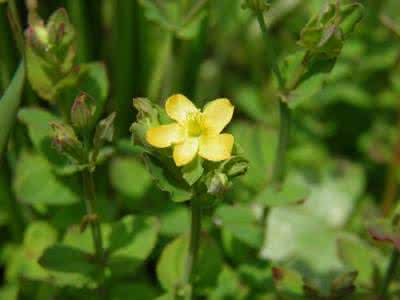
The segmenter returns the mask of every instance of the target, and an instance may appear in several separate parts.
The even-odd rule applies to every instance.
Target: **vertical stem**
[[[276,155],[273,172],[273,182],[279,185],[283,180],[285,175],[286,167],[286,153],[287,153],[290,136],[290,110],[286,102],[280,101],[279,100],[280,123],[279,134],[278,147],[276,153]]]
[[[76,26],[77,40],[78,45],[77,50],[77,56],[80,63],[89,61],[92,57],[92,47],[90,42],[91,38],[90,31],[94,24],[89,25],[89,21],[87,11],[88,6],[86,4],[87,1],[68,0],[66,4],[68,11],[73,23]]]
[[[151,75],[147,93],[151,101],[156,102],[160,99],[157,98],[160,96],[160,92],[163,82],[164,77],[165,79],[165,73],[168,66],[168,61],[171,57],[171,54],[173,42],[173,32],[166,32],[162,46],[159,51],[155,65],[153,71]]]
[[[25,50],[24,47],[24,39],[22,27],[17,7],[15,0],[10,0],[8,4],[9,8],[9,10],[8,14],[11,27],[14,34],[14,37],[16,41],[17,47],[22,57],[23,56],[24,57]]]
[[[396,249],[394,249],[389,263],[386,272],[381,289],[379,300],[385,300],[389,299],[388,296],[388,289],[393,278],[396,272],[398,266],[400,255],[399,251]]]
[[[199,71],[204,55],[208,30],[208,16],[206,16],[202,22],[200,28],[198,36],[194,39],[190,45],[185,57],[184,69],[183,74],[182,83],[182,90],[185,95],[191,99],[195,98],[196,92],[196,87],[198,76]]]
[[[287,103],[279,99],[280,125],[279,131],[279,135],[278,148],[277,148],[273,174],[273,182],[278,185],[283,181],[285,173],[286,158],[287,148],[289,143],[290,131],[290,111]],[[276,78],[278,82],[279,88],[281,93],[286,91],[285,85],[285,81],[283,77],[277,64],[277,56],[271,44],[270,40],[268,36],[268,31],[265,23],[263,14],[259,10],[256,15],[259,25],[261,29],[268,53],[267,54],[267,62],[269,66]]]
[[[100,224],[97,218],[95,205],[96,201],[95,188],[94,184],[93,175],[90,171],[86,170],[83,173],[83,181],[85,196],[85,203],[88,216],[94,216],[93,220],[90,221],[90,225],[92,234],[96,257],[99,263],[103,263],[104,257],[103,245]]]
[[[263,34],[264,41],[266,45],[267,54],[266,56],[268,65],[274,74],[278,82],[279,86],[279,87],[282,91],[284,88],[285,82],[284,84],[284,79],[277,64],[277,56],[272,45],[270,40],[268,36],[268,30],[266,26],[262,12],[257,12],[256,16],[261,30]]]
[[[6,89],[11,81],[12,76],[12,72],[16,65],[16,57],[12,38],[10,29],[7,18],[7,14],[6,5],[0,5],[0,40],[2,41],[2,45],[0,48],[0,56],[2,59],[2,63],[0,63],[0,94],[3,94]]]
[[[201,209],[200,204],[196,198],[191,201],[191,221],[190,238],[188,255],[186,259],[186,263],[185,268],[183,281],[185,288],[187,285],[191,285],[190,294],[187,299],[194,299],[194,295],[193,276],[196,262],[198,254],[200,242],[201,220]]]

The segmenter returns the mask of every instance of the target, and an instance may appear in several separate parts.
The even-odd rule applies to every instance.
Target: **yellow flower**
[[[189,163],[198,155],[203,158],[212,161],[222,161],[230,158],[234,142],[234,137],[230,134],[221,134],[222,131],[231,120],[233,115],[234,108],[229,100],[223,98],[214,100],[205,106],[203,112],[196,108],[194,104],[187,98],[184,95],[178,94],[168,98],[165,105],[166,114],[177,122],[149,129],[146,135],[146,139],[149,144],[155,147],[160,148],[173,147],[173,158],[177,166],[182,166]]]

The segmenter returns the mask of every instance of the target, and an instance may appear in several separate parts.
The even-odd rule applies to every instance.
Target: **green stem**
[[[10,0],[8,4],[9,6],[9,12],[8,14],[10,22],[11,27],[14,34],[14,38],[15,38],[18,49],[21,55],[21,56],[25,57],[24,40],[23,32],[20,19],[18,12],[17,6],[15,0]]]
[[[281,184],[284,178],[286,169],[286,157],[290,136],[290,121],[291,123],[290,116],[290,110],[287,103],[283,101],[279,101],[280,123],[279,133],[278,148],[277,148],[275,160],[273,172],[273,182],[277,184]]]
[[[188,295],[186,299],[194,299],[194,292],[193,277],[200,244],[201,219],[201,209],[200,204],[197,199],[193,199],[191,203],[191,221],[190,238],[188,254],[186,260],[184,276],[183,281],[185,289],[189,285],[191,286],[190,291],[190,295]]]
[[[85,170],[82,175],[83,179],[83,183],[85,195],[85,200],[86,210],[88,215],[94,217],[90,222],[90,224],[95,252],[97,260],[102,265],[104,261],[104,254],[102,238],[100,224],[96,211],[95,205],[96,201],[95,188],[92,171]]]
[[[161,48],[158,55],[157,60],[152,73],[151,76],[148,88],[148,96],[151,101],[157,102],[160,95],[160,91],[162,86],[163,80],[165,76],[166,70],[168,66],[168,62],[171,56],[172,47],[173,41],[173,32],[167,32]]]
[[[285,173],[286,160],[286,156],[290,133],[290,111],[287,103],[279,99],[280,122],[279,135],[278,148],[277,148],[273,174],[273,182],[279,185],[283,181]],[[262,12],[257,12],[256,16],[261,29],[268,53],[267,54],[267,62],[270,68],[278,81],[280,93],[285,93],[286,90],[285,85],[285,81],[283,77],[277,64],[277,56],[271,44],[268,34],[268,30],[266,26]]]
[[[261,30],[263,34],[264,41],[266,45],[267,53],[266,58],[267,56],[267,62],[270,69],[271,69],[275,76],[278,82],[279,86],[280,89],[283,90],[285,85],[284,79],[277,64],[277,56],[272,46],[271,42],[269,38],[268,30],[266,26],[262,12],[257,12],[256,16]]]
[[[396,249],[394,249],[389,263],[386,272],[381,289],[380,296],[379,300],[385,300],[389,299],[388,296],[388,289],[393,278],[396,272],[398,266],[400,255],[399,251]]]
[[[76,28],[77,36],[77,41],[78,45],[77,50],[77,56],[80,63],[89,61],[92,57],[92,51],[90,42],[91,36],[89,31],[93,25],[92,23],[90,27],[88,18],[86,1],[67,0],[66,4],[67,8],[72,21]]]
[[[196,88],[198,76],[201,64],[203,60],[204,56],[206,41],[208,30],[208,16],[206,16],[202,22],[200,28],[198,36],[190,43],[189,48],[185,56],[184,68],[182,82],[182,90],[185,95],[191,99],[195,98],[196,94]]]

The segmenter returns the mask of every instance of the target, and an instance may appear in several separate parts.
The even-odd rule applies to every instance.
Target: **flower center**
[[[186,126],[188,135],[192,137],[197,137],[201,135],[203,131],[203,117],[201,113],[200,112],[190,113],[189,115],[186,122]]]

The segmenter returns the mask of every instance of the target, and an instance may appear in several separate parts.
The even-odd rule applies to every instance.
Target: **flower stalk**
[[[195,268],[199,250],[200,243],[201,221],[201,207],[199,202],[197,198],[194,198],[191,202],[191,220],[190,237],[188,253],[185,266],[183,282],[184,287],[190,286],[190,291],[185,299],[189,300],[194,299],[194,278]]]
[[[286,170],[286,156],[290,137],[291,119],[291,113],[287,103],[283,101],[279,101],[280,123],[279,132],[279,136],[278,149],[277,147],[275,162],[273,172],[273,182],[277,184],[281,184],[284,179],[285,174]]]
[[[395,275],[396,271],[397,270],[400,258],[400,253],[395,247],[392,251],[392,253],[391,258],[387,267],[385,277],[384,277],[379,298],[381,300],[387,300],[389,299],[388,295],[388,291],[390,284],[392,281]]]
[[[84,187],[86,212],[88,216],[93,216],[90,221],[90,225],[95,253],[96,258],[98,263],[102,264],[104,260],[104,254],[102,237],[100,225],[96,211],[95,202],[96,204],[95,183],[94,185],[93,174],[89,170],[85,170],[82,174],[83,186]]]

